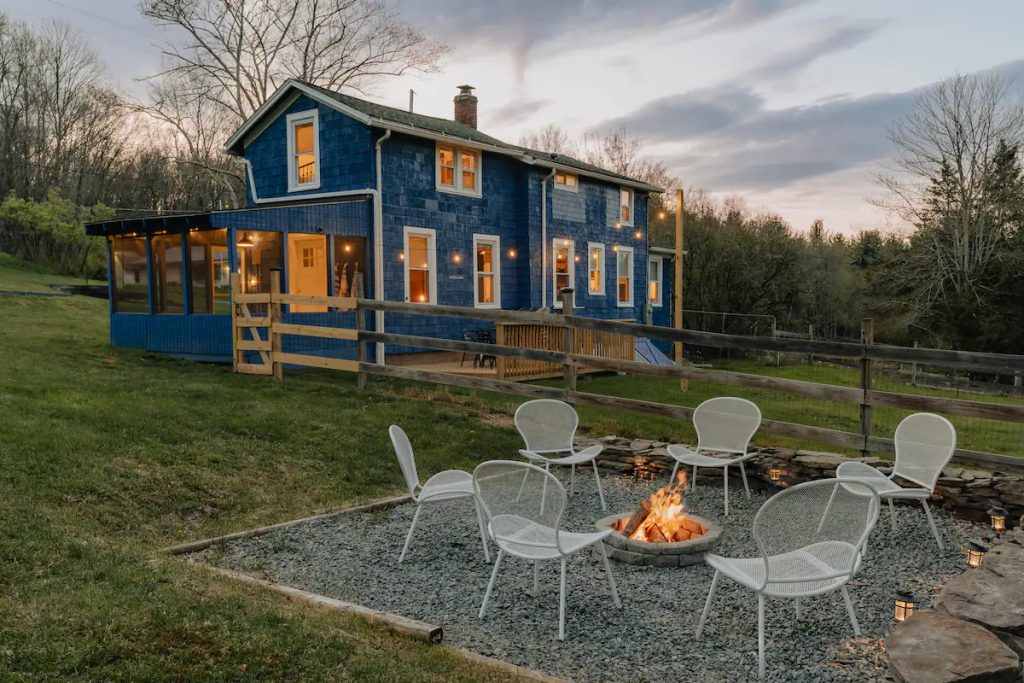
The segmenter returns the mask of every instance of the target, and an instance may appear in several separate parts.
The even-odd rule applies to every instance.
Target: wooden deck
[[[497,369],[489,362],[481,366],[474,367],[472,354],[467,354],[463,363],[462,354],[447,352],[427,352],[423,353],[398,354],[387,356],[386,364],[417,370],[432,372],[439,372],[464,375],[490,379],[497,379]]]

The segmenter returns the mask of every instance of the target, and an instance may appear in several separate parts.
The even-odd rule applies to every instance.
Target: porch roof
[[[103,236],[120,235],[137,232],[150,232],[162,230],[174,230],[190,228],[208,228],[213,227],[210,211],[205,213],[196,213],[166,214],[135,218],[116,219],[94,223],[85,224],[86,235],[95,236]]]

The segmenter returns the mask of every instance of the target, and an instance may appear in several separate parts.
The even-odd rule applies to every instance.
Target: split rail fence
[[[271,293],[243,293],[236,275],[232,279],[233,365],[236,372],[283,377],[283,365],[317,367],[358,373],[358,387],[365,387],[369,376],[380,376],[539,398],[557,398],[572,403],[623,409],[687,420],[692,417],[692,407],[578,391],[576,378],[581,370],[599,370],[753,388],[860,406],[860,430],[853,432],[768,419],[762,422],[763,433],[859,450],[864,454],[895,451],[893,439],[872,434],[872,409],[879,407],[931,412],[1024,424],[1024,405],[980,401],[876,390],[872,386],[872,364],[882,362],[931,364],[1013,376],[1024,373],[1024,355],[1016,355],[890,346],[874,343],[871,320],[864,320],[861,343],[733,335],[574,316],[571,294],[563,289],[563,314],[486,309],[338,297],[281,294],[276,282]],[[853,360],[860,365],[860,387],[844,386],[690,366],[662,366],[594,354],[593,347],[582,348],[577,339],[596,333],[610,337],[647,337],[682,344],[771,353],[801,353]],[[368,362],[369,345],[377,342],[425,349],[489,355],[559,365],[564,369],[561,388]],[[540,325],[561,330],[561,349],[529,348],[506,343],[484,343],[369,330],[365,324],[366,313],[374,311],[488,321],[494,323]],[[355,329],[281,323],[282,305],[303,304],[357,312]],[[357,360],[282,352],[281,337],[287,334],[356,342]],[[1024,458],[958,448],[953,460],[963,465],[999,471],[1024,473]],[[248,362],[256,353],[260,363]],[[249,306],[260,306],[256,315]]]

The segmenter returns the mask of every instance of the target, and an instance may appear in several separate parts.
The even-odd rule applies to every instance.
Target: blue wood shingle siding
[[[470,307],[474,305],[474,235],[497,235],[500,240],[500,307],[513,310],[552,307],[559,293],[554,289],[552,244],[555,239],[572,239],[577,313],[598,318],[643,320],[647,294],[647,194],[635,191],[633,224],[619,226],[620,185],[579,175],[577,193],[555,188],[549,168],[531,165],[510,156],[484,151],[481,155],[482,196],[469,196],[436,190],[436,141],[395,132],[382,146],[382,195],[384,294],[387,300],[404,301],[404,228],[426,228],[436,231],[437,303]],[[304,195],[369,189],[376,187],[375,143],[386,131],[365,124],[302,95],[283,110],[245,149],[260,199],[301,199]],[[373,205],[369,197],[354,197],[351,201],[270,207],[257,204],[246,179],[250,210],[211,213],[210,225],[229,228],[229,244],[234,244],[240,231],[263,230],[363,237],[367,239],[366,296],[373,297]],[[111,336],[113,344],[205,358],[230,359],[230,317],[222,315],[168,315],[112,313]],[[320,185],[314,189],[288,193],[287,114],[318,110]],[[386,314],[386,330],[391,332],[458,339],[466,328],[488,327],[488,323],[428,316]],[[634,248],[634,307],[617,306],[615,244]],[[354,357],[353,343],[309,338],[284,337],[285,351]],[[604,296],[588,293],[588,247],[590,242],[604,243]],[[353,327],[353,313],[286,313],[287,321]],[[670,260],[663,269],[664,306],[654,311],[656,323],[668,320]],[[546,182],[547,244],[541,238],[541,187]],[[547,270],[542,273],[542,251],[548,249]],[[389,346],[388,353],[420,350]],[[230,249],[230,267],[237,268],[235,251]],[[288,281],[286,257],[284,283]]]

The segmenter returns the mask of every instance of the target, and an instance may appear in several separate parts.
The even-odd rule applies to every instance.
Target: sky
[[[872,180],[893,152],[886,131],[929,85],[953,74],[995,71],[1014,79],[1015,89],[1024,90],[1024,46],[1018,28],[1024,24],[1024,0],[1009,0],[633,0],[389,0],[399,15],[452,48],[438,73],[405,76],[376,84],[369,98],[393,106],[407,108],[409,89],[416,90],[416,112],[451,118],[456,85],[467,83],[477,87],[480,130],[514,143],[523,134],[553,122],[573,132],[599,132],[621,126],[644,141],[644,154],[662,160],[686,187],[701,188],[716,197],[740,196],[751,210],[776,212],[801,231],[821,217],[829,230],[850,233],[866,228],[901,230],[899,221],[867,201],[883,196]],[[141,94],[140,78],[160,70],[160,44],[175,36],[139,15],[135,0],[0,0],[0,7],[15,18],[34,23],[54,18],[69,22],[90,39],[120,89]]]

